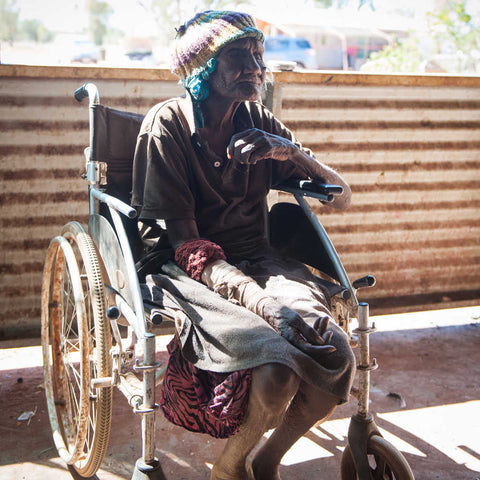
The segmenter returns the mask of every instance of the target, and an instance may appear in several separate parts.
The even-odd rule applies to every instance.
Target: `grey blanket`
[[[150,302],[176,309],[178,313],[176,327],[185,358],[201,369],[219,372],[229,372],[258,366],[269,363],[280,363],[288,366],[304,381],[320,389],[338,396],[343,401],[347,401],[355,369],[355,359],[344,331],[331,321],[328,328],[333,331],[331,343],[337,348],[336,352],[323,356],[321,364],[292,345],[282,337],[260,317],[244,308],[228,301],[202,284],[190,278],[172,262],[162,266],[163,273],[148,276],[146,284],[141,286],[144,298]],[[272,255],[252,261],[244,261],[237,265],[244,273],[251,276],[266,290],[267,294],[300,314],[306,322],[312,325],[318,317],[328,314],[328,301],[312,273],[301,263]]]

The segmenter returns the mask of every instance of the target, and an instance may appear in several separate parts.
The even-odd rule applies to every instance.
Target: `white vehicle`
[[[96,44],[85,35],[67,34],[60,34],[55,39],[54,46],[58,59],[58,63],[64,64],[73,63],[97,63],[101,58],[100,49]]]

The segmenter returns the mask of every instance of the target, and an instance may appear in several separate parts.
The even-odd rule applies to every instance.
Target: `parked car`
[[[299,68],[313,69],[317,69],[315,51],[308,40],[303,37],[291,37],[283,35],[278,36],[270,36],[265,39],[265,51],[264,58],[266,62],[270,64],[279,61],[295,62]]]
[[[73,34],[60,34],[55,37],[54,43],[52,45],[52,50],[56,56],[58,64],[66,64],[79,62],[82,63],[97,63],[101,58],[101,52],[98,46],[85,35]]]
[[[137,49],[131,49],[125,52],[124,56],[127,60],[127,66],[153,67],[157,65],[157,61],[153,53],[152,49],[144,49],[141,48]]]
[[[97,63],[100,59],[100,53],[99,49],[95,43],[87,39],[75,39],[72,43],[71,62],[92,63]]]

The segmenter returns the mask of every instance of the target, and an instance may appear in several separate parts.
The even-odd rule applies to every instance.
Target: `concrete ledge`
[[[408,86],[431,87],[437,86],[468,87],[476,88],[480,87],[480,76],[429,74],[420,75],[416,74],[374,74],[358,72],[324,71],[299,71],[287,72],[273,71],[275,83],[347,85],[384,86]],[[170,81],[176,81],[177,77],[165,68],[126,68],[79,66],[40,66],[18,65],[0,65],[0,77],[54,78],[83,78],[88,77],[94,79],[157,80]]]

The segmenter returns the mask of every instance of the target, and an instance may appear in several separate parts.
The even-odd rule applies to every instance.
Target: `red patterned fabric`
[[[173,423],[194,432],[206,433],[216,438],[228,438],[237,432],[243,421],[248,401],[249,389],[251,381],[251,369],[242,370],[230,373],[217,373],[198,369],[183,357],[176,335],[168,346],[170,356],[164,380],[162,386],[160,406],[167,419]]]
[[[183,243],[176,249],[175,256],[175,260],[178,266],[188,274],[193,280],[201,281],[201,276],[203,271],[208,264],[216,260],[225,260],[226,257],[222,248],[218,245],[206,239],[193,239]]]

